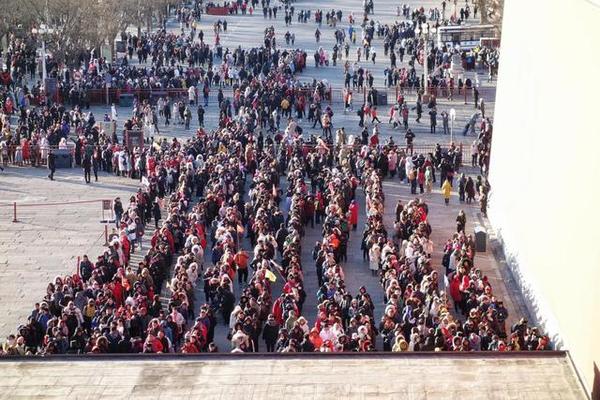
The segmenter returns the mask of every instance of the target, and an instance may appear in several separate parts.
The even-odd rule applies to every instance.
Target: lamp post
[[[453,5],[454,5],[453,10],[453,14],[454,20],[456,23],[457,13],[457,0],[454,0]]]
[[[424,66],[424,78],[423,76],[424,83],[424,89],[425,95],[428,95],[428,63],[429,47],[430,33],[435,34],[437,29],[434,27],[430,28],[428,23],[422,25],[422,31],[425,37],[424,42],[424,58],[423,62]]]
[[[46,61],[46,55],[45,42],[44,35],[51,34],[55,31],[51,28],[48,28],[45,24],[41,24],[39,29],[33,28],[31,33],[35,35],[39,34],[41,36],[42,46],[41,50],[42,66],[42,75],[43,87],[45,87],[45,82],[47,78]]]
[[[422,27],[422,31],[424,34],[424,42],[423,51],[424,53],[423,58],[423,62],[424,68],[423,81],[425,95],[429,94],[428,93],[428,43],[429,25],[425,23]]]
[[[451,132],[451,143],[453,143],[453,128],[454,122],[456,118],[456,110],[453,108],[451,108],[450,111],[451,128],[450,130]]]

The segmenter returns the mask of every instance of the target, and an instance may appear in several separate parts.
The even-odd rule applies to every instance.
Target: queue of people
[[[142,88],[186,88],[189,104],[176,104],[185,121],[193,104],[200,108],[199,87],[206,101],[208,91],[217,89],[218,125],[214,130],[198,129],[188,140],[156,141],[150,146],[132,147],[98,128],[92,113],[83,113],[80,94],[72,95],[72,111],[57,103],[39,109],[20,106],[21,115],[15,143],[28,143],[31,155],[46,148],[43,144],[64,146],[73,129],[78,136],[75,145],[89,182],[91,167],[142,181],[140,189],[124,204],[119,198],[114,200],[115,227],[107,249],[95,259],[85,256],[73,274],[55,277],[27,319],[0,349],[7,355],[108,353],[297,352],[446,351],[495,351],[540,350],[550,348],[547,338],[522,320],[509,331],[503,324],[508,312],[493,294],[488,280],[474,265],[473,240],[464,234],[466,218],[462,213],[457,221],[458,231],[443,249],[449,294],[441,286],[442,278],[432,262],[434,248],[427,201],[420,197],[396,206],[392,234],[385,217],[384,180],[396,177],[410,185],[412,195],[431,193],[439,169],[439,183],[447,205],[456,184],[468,204],[476,191],[486,203],[490,185],[484,180],[454,179],[462,163],[462,147],[452,144],[447,150],[438,145],[432,154],[413,154],[413,138],[403,117],[390,115],[390,121],[406,125],[406,148],[389,141],[380,144],[378,128],[352,136],[340,128],[333,133],[333,109],[323,104],[331,94],[324,80],[302,85],[294,75],[306,68],[306,51],[278,49],[273,27],[266,27],[261,48],[225,50],[217,40],[226,23],[214,27],[217,37],[213,47],[205,43],[194,22],[201,13],[178,10],[182,35],[171,34],[165,28],[141,38],[126,34],[128,60],[118,67],[97,59],[85,66],[69,91],[100,84],[102,73],[109,72],[115,85],[126,90]],[[414,24],[383,25],[369,20],[375,6],[371,0],[364,2],[363,48],[375,63],[374,37],[385,38],[384,54],[395,55],[396,41],[415,58],[419,41]],[[381,284],[385,306],[381,317],[365,285],[353,294],[346,283],[348,252],[355,235],[360,240],[365,269]],[[137,101],[124,129],[133,131],[169,118],[171,104],[167,98],[155,106],[149,101]],[[307,230],[319,229],[322,233],[312,252],[315,267],[316,293],[309,292],[302,251]],[[489,159],[492,126],[484,120],[477,146],[482,172]],[[304,118],[322,127],[321,137],[303,135],[299,121]],[[6,95],[1,130],[12,132],[5,116],[13,114],[13,94]],[[362,107],[361,126],[365,115],[380,123],[374,102]],[[343,19],[342,11],[326,13],[325,21],[332,29]],[[224,325],[230,348],[219,348],[214,339]],[[412,72],[388,70],[388,77],[409,80]],[[366,70],[357,68],[357,80],[368,81],[374,79]],[[277,16],[268,1],[263,1],[263,13]],[[309,296],[316,297],[316,310],[304,307]],[[319,66],[327,58],[324,50],[314,54]],[[28,97],[26,85],[17,96],[20,105]],[[421,23],[426,11],[420,9],[412,17]],[[150,61],[151,67],[132,64],[134,51],[140,64]],[[224,96],[222,87],[232,86],[232,98]],[[321,26],[324,13],[315,12],[315,21]],[[65,73],[60,84],[71,85],[71,77]],[[295,10],[286,5],[286,20]],[[355,232],[364,218],[362,236]],[[399,110],[407,108],[405,101],[399,101]]]

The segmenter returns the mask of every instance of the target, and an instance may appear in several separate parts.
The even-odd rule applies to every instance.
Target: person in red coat
[[[120,242],[123,255],[123,263],[127,266],[129,262],[130,256],[131,247],[131,243],[124,230],[122,233]]]
[[[25,140],[27,139],[23,140],[22,149],[22,154],[23,160],[25,164],[29,164],[30,156],[31,158],[30,144],[29,140]]]
[[[112,284],[112,293],[115,300],[115,304],[119,307],[123,304],[124,298],[124,289],[122,283],[120,279],[115,279],[113,283]]]
[[[417,176],[417,182],[420,190],[420,194],[422,194],[424,193],[425,173],[425,169],[422,167],[418,169]]]
[[[349,206],[349,211],[350,215],[349,222],[352,226],[353,231],[357,231],[358,218],[358,214],[359,208],[358,204],[356,200],[352,200]]]
[[[461,301],[462,303],[462,294],[460,289],[461,281],[459,274],[454,273],[450,281],[450,294],[453,300],[456,312],[459,312]]]
[[[161,233],[166,237],[171,253],[175,253],[175,245],[174,238],[171,232],[166,228],[162,228]]]

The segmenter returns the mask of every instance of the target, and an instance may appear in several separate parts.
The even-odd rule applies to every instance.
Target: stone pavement
[[[100,223],[102,217],[100,199],[112,200],[119,195],[126,205],[130,195],[134,194],[138,186],[138,181],[100,173],[99,182],[85,185],[82,169],[58,169],[53,182],[47,178],[48,170],[40,168],[10,168],[0,174],[0,283],[0,340],[4,340],[9,333],[15,333],[18,325],[25,322],[35,303],[43,298],[47,284],[57,276],[76,272],[77,257],[87,253],[92,260],[103,251],[104,237],[104,225]],[[97,202],[56,206],[21,207],[22,204],[60,203],[86,200],[98,200]],[[17,202],[18,222],[13,224],[13,201]]]
[[[176,359],[163,357],[116,360],[102,358],[56,361],[0,361],[0,399],[12,400],[17,399],[199,399],[214,400],[247,399],[263,400],[268,399],[304,400],[321,399],[398,399],[421,400],[433,399],[490,400],[506,399],[517,400],[577,400],[586,398],[580,387],[569,358],[563,354],[495,355],[447,354],[420,354],[393,356],[370,355],[342,357],[332,355],[302,358],[281,356],[275,358],[245,357],[236,359],[207,357],[198,358],[184,357]]]

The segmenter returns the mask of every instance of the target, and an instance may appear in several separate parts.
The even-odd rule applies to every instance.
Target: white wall
[[[596,342],[600,335],[600,115],[600,8],[585,0],[506,0],[504,14],[499,77],[490,176],[493,193],[490,199],[490,220],[504,240],[506,254],[517,266],[516,275],[522,280],[534,314],[539,318],[551,335],[559,334],[559,345],[569,350],[590,392],[593,382],[593,363],[600,364],[600,345]]]

